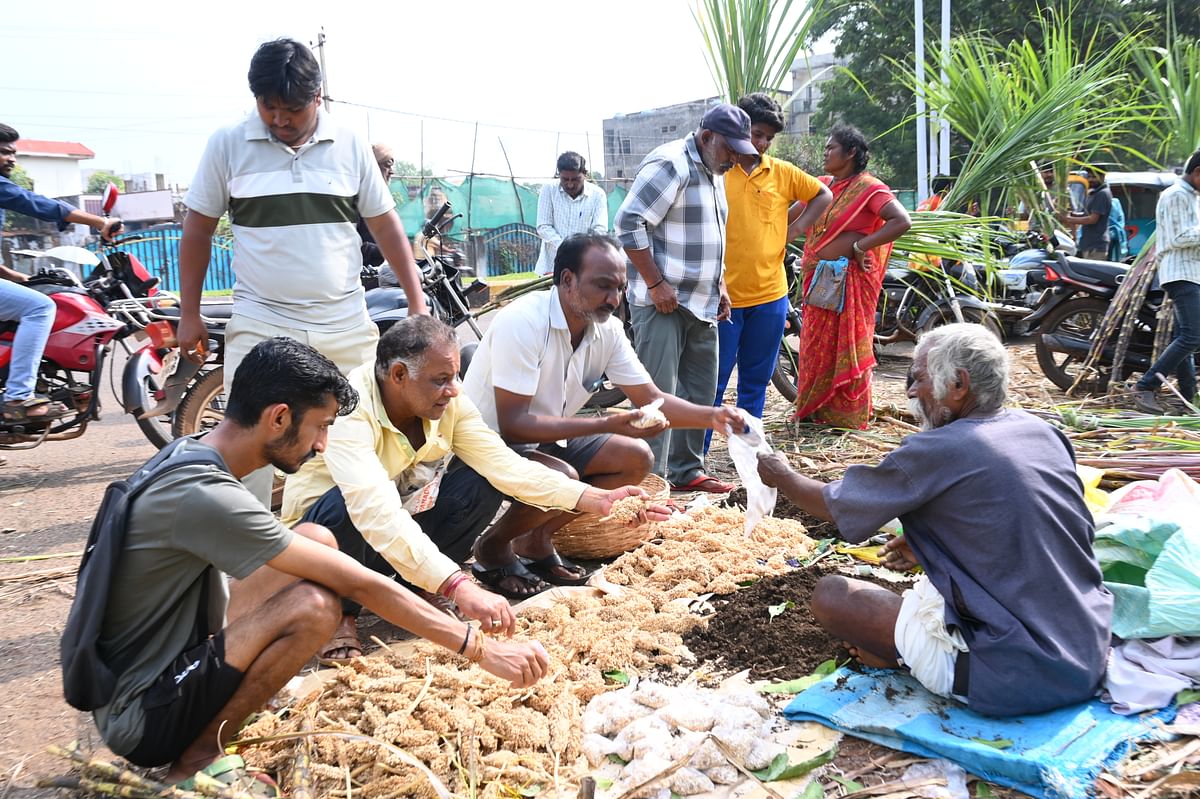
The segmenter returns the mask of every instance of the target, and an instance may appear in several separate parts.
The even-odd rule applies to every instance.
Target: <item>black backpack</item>
[[[99,655],[98,644],[111,586],[115,578],[125,540],[128,515],[133,501],[160,477],[179,468],[199,464],[208,464],[227,470],[216,450],[207,447],[192,449],[171,458],[174,451],[185,438],[180,438],[166,446],[129,478],[109,484],[92,525],[80,565],[75,595],[61,639],[61,657],[63,688],[66,701],[77,709],[88,711],[103,707],[111,701],[119,674]],[[158,625],[148,622],[146,630],[153,630]],[[199,612],[204,615],[206,609],[202,600]],[[206,569],[199,579],[206,580],[209,573]]]

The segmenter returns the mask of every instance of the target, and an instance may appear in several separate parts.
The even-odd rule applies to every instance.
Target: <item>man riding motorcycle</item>
[[[46,423],[69,413],[68,407],[34,393],[38,366],[54,320],[55,306],[47,295],[19,285],[27,280],[27,276],[0,265],[0,321],[16,321],[20,323],[14,338],[2,410],[3,421],[11,422]],[[72,223],[86,224],[100,231],[103,238],[108,241],[120,229],[121,221],[115,218],[106,219],[25,189],[8,178],[16,165],[16,145],[19,133],[9,125],[0,124],[0,226],[3,225],[6,209],[56,223],[61,231]]]

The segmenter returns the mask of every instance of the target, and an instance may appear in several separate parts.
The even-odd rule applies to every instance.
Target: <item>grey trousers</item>
[[[664,392],[702,406],[711,406],[716,387],[718,370],[718,334],[715,326],[698,318],[681,306],[669,314],[660,314],[653,305],[642,306],[632,305],[630,309],[636,351],[656,386]],[[669,428],[663,434],[648,440],[655,457],[654,472],[666,478],[671,485],[681,486],[687,484],[702,472],[705,430],[677,430]]]

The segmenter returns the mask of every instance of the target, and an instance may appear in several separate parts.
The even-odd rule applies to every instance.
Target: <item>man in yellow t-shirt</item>
[[[775,159],[766,154],[775,136],[785,127],[780,105],[766,93],[754,93],[742,98],[737,104],[750,116],[752,142],[759,155],[743,156],[739,165],[725,173],[725,188],[729,209],[726,233],[725,278],[732,305],[732,319],[718,324],[719,344],[719,369],[715,404],[720,404],[735,364],[738,370],[737,406],[761,418],[763,411],[767,384],[774,370],[788,308],[786,277],[782,266],[787,243],[809,228],[829,206],[833,198],[827,186],[789,162]]]

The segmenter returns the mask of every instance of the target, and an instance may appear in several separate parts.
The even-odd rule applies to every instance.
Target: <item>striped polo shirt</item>
[[[228,210],[234,237],[233,267],[236,279],[233,295],[234,312],[271,325],[334,333],[359,327],[364,323],[365,307],[361,282],[361,240],[356,229],[357,217],[376,217],[396,207],[367,143],[320,110],[314,136],[295,150],[274,138],[256,112],[240,123],[216,132],[210,139],[184,203],[189,209],[216,219]]]

